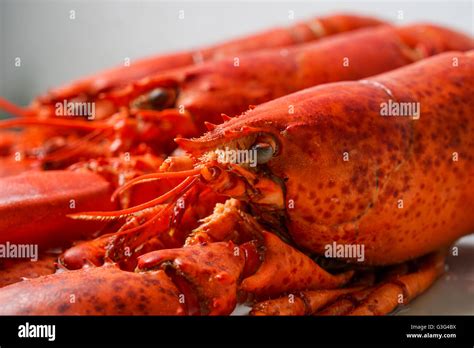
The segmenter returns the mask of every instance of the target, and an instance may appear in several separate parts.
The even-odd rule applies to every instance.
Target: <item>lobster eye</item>
[[[276,139],[273,135],[267,134],[260,134],[257,138],[254,144],[251,148],[252,151],[256,151],[257,164],[262,164],[266,163],[272,159],[278,152],[279,147]]]
[[[213,167],[204,167],[201,172],[201,176],[207,181],[209,182],[214,180],[218,178],[221,173],[222,172],[220,168],[215,166],[211,166]]]
[[[136,98],[132,103],[132,107],[140,109],[145,109],[160,110],[174,106],[176,100],[177,94],[176,90],[171,88],[155,88],[149,92]]]
[[[257,164],[263,164],[268,162],[273,157],[274,153],[275,152],[273,147],[268,143],[256,143],[252,148],[253,151],[256,151],[257,159]]]

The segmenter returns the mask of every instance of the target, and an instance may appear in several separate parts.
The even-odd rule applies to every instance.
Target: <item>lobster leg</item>
[[[444,272],[445,258],[445,253],[441,251],[422,258],[420,268],[415,272],[397,277],[393,277],[388,283],[384,284],[377,288],[361,302],[358,306],[348,313],[350,315],[381,315],[389,313],[395,309],[400,303],[400,298],[406,304],[428,289],[439,276]]]
[[[355,304],[357,304],[364,299],[372,292],[373,288],[370,287],[365,289],[358,291],[339,299],[339,300],[323,309],[321,311],[314,313],[317,315],[332,316],[336,316],[345,315],[354,308]]]
[[[342,296],[359,290],[361,288],[345,288],[341,289],[320,290],[308,291],[303,291],[296,294],[291,294],[287,296],[260,302],[253,306],[250,315],[257,316],[279,316],[283,315],[288,316],[295,316],[310,315],[316,312],[322,308],[335,301]]]
[[[316,314],[318,315],[381,315],[390,313],[400,305],[409,303],[416,297],[428,289],[432,284],[444,271],[444,265],[445,253],[441,251],[430,254],[417,261],[419,269],[411,273],[390,276],[380,283],[376,285],[354,293],[345,296],[336,302]]]
[[[343,296],[354,293],[373,285],[375,278],[374,272],[371,271],[367,272],[359,272],[348,287],[337,289],[304,291],[298,292],[285,296],[256,303],[252,308],[249,314],[255,316],[269,316],[282,315],[293,316],[312,315],[323,308],[330,305]]]

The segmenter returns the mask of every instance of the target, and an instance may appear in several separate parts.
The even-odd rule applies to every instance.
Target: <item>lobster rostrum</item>
[[[4,122],[0,127],[11,127],[15,125],[42,125],[57,128],[68,134],[68,128],[89,132],[79,137],[75,134],[70,135],[77,140],[60,141],[64,146],[47,146],[42,148],[43,161],[56,168],[77,161],[77,157],[94,157],[99,153],[115,156],[122,152],[140,153],[142,147],[150,148],[158,155],[169,154],[174,148],[172,140],[175,136],[186,137],[197,136],[229,117],[221,114],[237,115],[246,110],[249,105],[255,105],[309,87],[325,83],[343,80],[355,80],[397,68],[434,54],[449,50],[468,50],[474,47],[473,41],[468,37],[441,27],[426,25],[412,25],[400,28],[386,26],[362,30],[332,37],[313,43],[288,47],[283,51],[279,49],[265,50],[240,56],[237,67],[234,59],[224,59],[186,68],[161,73],[130,84],[123,88],[115,90],[102,97],[111,101],[123,110],[105,121],[88,122],[84,121],[22,119]]]
[[[446,53],[382,75],[355,82],[344,82],[315,87],[266,103],[224,123],[198,139],[176,139],[194,160],[193,168],[171,173],[161,172],[134,179],[114,193],[118,195],[131,187],[146,181],[180,177],[184,180],[167,195],[129,210],[74,214],[79,219],[102,219],[119,218],[174,200],[197,185],[204,185],[230,199],[219,205],[187,239],[184,247],[158,250],[139,256],[135,273],[105,267],[81,269],[13,284],[0,290],[0,303],[9,303],[3,313],[54,314],[110,314],[143,313],[170,314],[230,314],[237,302],[248,300],[250,296],[263,301],[254,306],[251,314],[385,314],[397,307],[399,295],[407,302],[425,290],[443,271],[445,248],[459,237],[472,231],[474,222],[471,212],[474,207],[473,174],[474,126],[469,119],[474,110],[474,83],[471,76],[474,65],[474,51]],[[343,245],[364,245],[363,266],[388,266],[388,271],[378,276],[359,270],[357,261],[345,255],[349,269],[335,274],[328,273],[308,256],[315,254],[324,256],[326,247],[334,242]],[[390,101],[397,103],[419,103],[420,111],[397,117],[384,117],[381,107]],[[256,166],[222,157],[222,151],[252,151],[256,153]],[[115,304],[97,302],[97,309],[90,306],[92,293],[86,284],[93,284],[95,291],[118,295]],[[122,288],[148,294],[151,279],[155,279],[155,296],[126,301]],[[74,283],[83,284],[75,292],[80,294],[83,302],[63,305]],[[12,300],[19,292],[25,300],[20,302]],[[288,105],[294,105],[294,113],[288,113]]]

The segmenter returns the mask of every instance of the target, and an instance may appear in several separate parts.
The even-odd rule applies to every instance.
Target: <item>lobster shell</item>
[[[474,125],[469,118],[474,112],[474,81],[472,77],[474,58],[472,51],[468,53],[456,52],[445,53],[397,70],[361,81],[329,84],[308,89],[264,104],[224,123],[202,137],[191,140],[178,140],[180,146],[198,158],[203,154],[236,142],[245,143],[244,139],[261,133],[273,136],[278,144],[278,152],[266,165],[267,169],[284,183],[287,206],[284,212],[289,235],[298,246],[315,253],[324,254],[327,246],[334,242],[344,245],[365,245],[365,263],[376,265],[393,264],[415,258],[448,245],[474,229],[474,185]],[[381,106],[388,101],[421,104],[421,115],[419,120],[410,117],[381,117]],[[294,114],[288,112],[290,104],[294,107]],[[288,206],[291,199],[295,208]]]
[[[77,221],[70,219],[66,215],[78,211],[100,207],[105,210],[115,209],[117,205],[110,203],[111,186],[107,181],[98,175],[87,172],[50,171],[48,172],[30,172],[0,179],[0,230],[0,242],[38,244],[42,247],[47,247],[63,245],[75,240],[89,237],[103,227],[104,223]]]

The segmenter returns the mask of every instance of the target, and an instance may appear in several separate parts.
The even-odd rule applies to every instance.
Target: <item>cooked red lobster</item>
[[[0,176],[13,175],[29,169],[54,168],[64,168],[80,159],[95,158],[104,154],[114,155],[124,151],[146,154],[148,149],[136,143],[147,143],[161,152],[173,149],[172,136],[167,134],[170,124],[174,125],[172,134],[186,135],[195,128],[187,122],[180,126],[186,115],[170,112],[150,114],[124,111],[118,114],[120,106],[108,97],[113,92],[131,85],[136,81],[160,72],[210,61],[267,48],[288,47],[361,28],[381,25],[385,23],[374,18],[342,14],[337,14],[301,22],[287,28],[277,28],[206,48],[166,55],[161,55],[133,62],[128,66],[124,66],[105,71],[52,90],[46,94],[35,99],[29,107],[21,108],[0,97],[0,108],[14,115],[28,118],[14,123],[18,124],[45,124],[48,128],[30,128],[21,134],[14,132],[1,132],[0,144],[0,159]],[[103,120],[113,117],[104,125],[83,123],[85,117],[73,117],[62,111],[58,114],[57,105],[94,103],[94,112],[91,118]],[[161,108],[167,101],[168,96],[164,93],[154,93],[151,101]],[[165,140],[154,143],[165,134]],[[56,116],[61,116],[60,121]]]
[[[431,55],[450,50],[468,50],[474,47],[472,40],[464,35],[443,28],[430,25],[411,25],[400,28],[386,26],[358,31],[288,48],[282,53],[281,49],[261,51],[241,56],[237,67],[233,59],[225,59],[154,75],[103,95],[102,99],[110,100],[117,107],[122,107],[122,111],[105,121],[90,122],[57,118],[44,120],[38,119],[21,119],[2,122],[0,127],[9,127],[21,125],[42,125],[48,127],[42,136],[26,134],[25,142],[15,141],[16,145],[5,151],[10,157],[19,155],[23,158],[40,158],[40,165],[33,160],[33,165],[59,169],[81,160],[103,156],[112,157],[124,152],[140,155],[150,150],[155,155],[168,155],[175,147],[172,139],[177,136],[198,136],[206,129],[211,129],[214,124],[222,122],[221,114],[238,115],[249,107],[315,85],[343,80],[355,80],[400,67]],[[12,173],[18,170],[18,161],[13,161]],[[31,162],[26,161],[26,166],[31,166]],[[60,130],[56,134],[51,128]]]
[[[474,124],[469,120],[474,111],[474,51],[445,53],[381,75],[354,82],[341,82],[318,86],[265,103],[223,123],[199,138],[175,140],[189,154],[188,158],[168,158],[158,171],[130,181],[114,193],[116,198],[132,187],[154,180],[177,180],[176,187],[149,202],[120,211],[75,213],[70,217],[83,220],[113,221],[126,219],[131,228],[77,246],[73,259],[83,268],[20,282],[0,289],[0,312],[6,314],[230,314],[238,302],[253,302],[253,315],[302,314],[386,314],[422,293],[443,271],[445,250],[453,241],[474,230],[474,158]],[[224,203],[216,203],[214,211],[185,237],[184,246],[168,249],[165,241],[179,228],[185,213],[193,214],[197,204],[185,204],[188,195],[215,199],[228,198]],[[346,265],[337,273],[328,272],[314,260],[334,243],[344,246],[364,246],[363,261],[345,257]],[[119,267],[124,257],[131,258],[136,267],[134,274]],[[66,253],[59,259],[67,269],[70,254]],[[384,266],[383,272],[375,272],[370,266]],[[245,154],[245,161],[236,160],[235,154]],[[144,246],[155,251],[141,253]]]
[[[173,80],[180,90],[179,97],[184,99],[172,103],[185,103],[192,116],[192,125],[201,123],[201,127],[188,126],[188,135],[192,135],[206,124],[210,130],[216,126],[204,120],[220,121],[220,110],[236,115],[250,104],[256,104],[305,87],[338,80],[352,80],[403,66],[423,57],[450,49],[466,50],[474,47],[472,40],[464,35],[439,27],[427,25],[413,25],[396,29],[388,26],[352,33],[289,49],[286,56],[281,56],[280,51],[266,51],[242,57],[241,66],[236,68],[227,59],[155,76],[129,88],[123,97],[130,102],[143,93],[163,88],[163,81]],[[75,240],[80,236],[91,237],[99,228],[102,233],[116,231],[117,226],[78,223],[65,217],[68,213],[90,209],[93,203],[96,210],[113,209],[119,207],[107,201],[112,191],[138,175],[154,172],[161,166],[163,160],[150,154],[142,155],[143,147],[139,145],[144,142],[158,147],[157,152],[163,152],[162,144],[169,148],[175,136],[186,132],[181,125],[189,117],[179,114],[178,110],[169,109],[165,112],[179,115],[180,121],[168,122],[167,130],[157,133],[147,130],[140,118],[136,124],[144,132],[131,136],[130,127],[121,128],[124,123],[107,125],[97,121],[89,122],[61,120],[49,120],[44,124],[50,126],[56,123],[80,126],[89,129],[99,142],[84,140],[88,135],[75,142],[65,143],[66,164],[74,163],[70,169],[78,173],[51,172],[47,174],[37,173],[3,179],[0,186],[0,209],[4,217],[0,227],[3,232],[0,241],[23,242],[27,240],[44,245],[53,242],[59,245]],[[120,198],[121,207],[141,203],[165,192],[174,182],[156,185],[150,184],[144,189],[137,188]],[[135,154],[128,160],[120,158],[96,159],[118,155],[131,147]],[[100,135],[115,130],[118,124],[118,137],[112,137],[110,143]],[[84,163],[75,163],[79,159],[70,154],[77,154],[94,159]],[[24,218],[33,208],[36,212],[34,222]],[[25,170],[13,159],[14,168],[9,173]],[[212,207],[198,214],[200,219],[212,212]],[[104,142],[115,149],[111,153],[103,146]],[[5,121],[2,126],[11,125],[18,121]],[[181,159],[181,167],[190,164],[185,159]],[[54,153],[55,159],[61,159],[61,153]],[[138,114],[149,114],[149,110],[141,110]],[[69,202],[72,198],[75,203],[71,209]],[[164,116],[163,111],[158,111],[159,118]],[[97,173],[102,177],[91,175],[90,171]],[[344,58],[348,58],[348,65],[344,65]],[[288,105],[288,113],[295,106]],[[125,148],[119,145],[124,142],[128,144]],[[10,233],[14,230],[18,232],[14,235]],[[172,165],[177,166],[175,158]],[[362,50],[365,44],[371,44]],[[216,98],[222,102],[216,103]]]

